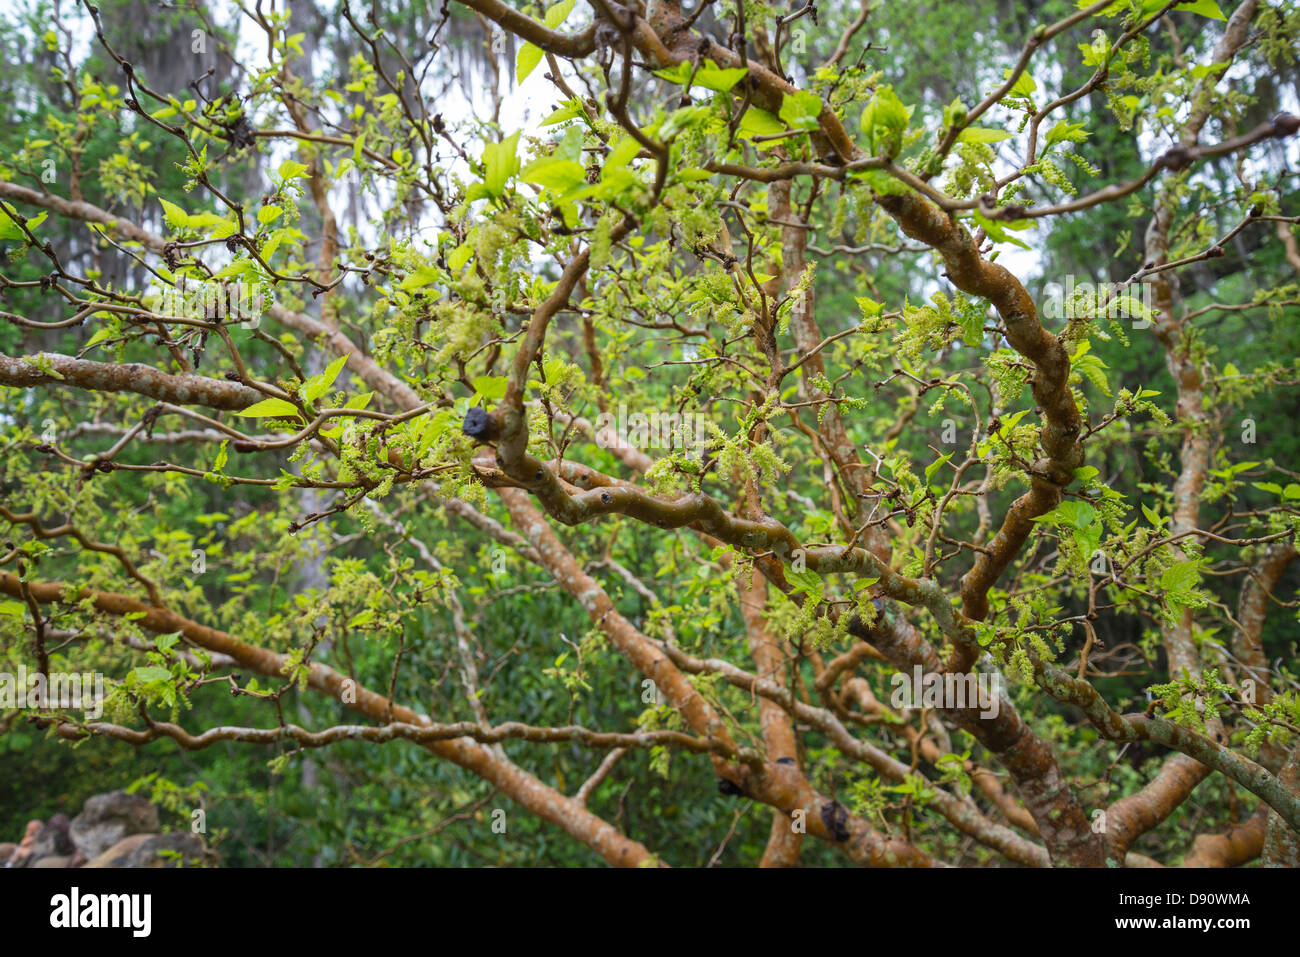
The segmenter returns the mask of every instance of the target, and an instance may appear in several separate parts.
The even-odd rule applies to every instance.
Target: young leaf
[[[297,407],[285,400],[272,397],[257,403],[237,413],[240,417],[285,417],[292,418],[297,417],[299,413]]]
[[[555,30],[564,23],[576,4],[576,0],[562,0],[546,11],[544,18],[544,24],[548,29]]]
[[[1004,130],[975,127],[966,127],[958,137],[958,142],[975,143],[988,143],[1001,141],[1010,138],[1011,134]]]
[[[517,132],[499,143],[486,145],[483,153],[484,177],[483,184],[489,195],[496,198],[504,196],[507,181],[519,171],[520,163],[517,152],[520,133]]]
[[[168,225],[177,230],[186,228],[189,225],[190,217],[186,212],[177,205],[165,199],[160,198],[160,202],[163,207],[165,219]]]
[[[1034,519],[1032,521],[1082,530],[1092,523],[1096,516],[1096,510],[1089,503],[1073,500],[1068,500],[1060,503],[1056,508]]]
[[[818,128],[818,117],[822,109],[822,100],[814,94],[802,91],[784,95],[779,112],[779,118],[792,128],[798,130],[812,130]]]
[[[823,579],[818,573],[810,569],[806,569],[802,572],[791,569],[786,569],[786,577],[792,586],[794,591],[806,594],[815,599],[821,599],[823,591]]]
[[[339,357],[334,361],[322,372],[309,378],[304,384],[300,393],[307,402],[314,402],[328,391],[342,370],[348,357],[344,355]]]
[[[518,50],[516,60],[516,83],[521,84],[524,80],[536,67],[540,62],[543,56],[543,52],[540,48],[529,42],[524,42]]]
[[[480,376],[472,379],[471,383],[480,397],[490,400],[498,400],[504,398],[509,379],[504,376]]]
[[[929,465],[925,471],[925,480],[927,485],[930,484],[935,474],[940,468],[940,467],[951,459],[954,453],[948,453]]]

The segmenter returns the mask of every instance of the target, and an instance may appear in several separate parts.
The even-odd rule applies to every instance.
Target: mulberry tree
[[[1116,0],[963,5],[576,0],[257,5],[215,1],[135,23],[130,4],[37,4],[10,26],[7,151],[0,159],[0,639],[10,675],[103,674],[102,703],[0,701],[9,735],[35,724],[52,746],[221,754],[301,783],[365,774],[367,748],[406,755],[383,772],[418,780],[428,765],[451,766],[408,826],[417,860],[448,861],[442,834],[456,833],[475,859],[656,865],[1076,866],[1300,862],[1295,546],[1300,500],[1294,452],[1298,279],[1296,6],[1288,1]]]

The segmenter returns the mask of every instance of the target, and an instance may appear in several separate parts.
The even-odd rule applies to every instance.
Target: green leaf
[[[468,261],[472,254],[474,249],[473,243],[467,241],[460,244],[447,255],[446,260],[449,269],[457,273]]]
[[[744,138],[751,139],[757,135],[767,136],[784,132],[786,127],[777,116],[760,108],[751,106],[741,117],[738,126],[738,134]]]
[[[472,379],[471,383],[479,396],[489,400],[499,400],[504,398],[508,384],[508,377],[502,376],[480,376]]]
[[[1111,396],[1107,378],[1104,371],[1107,367],[1103,361],[1095,355],[1089,354],[1072,359],[1072,367],[1082,375],[1089,379],[1104,395]]]
[[[1080,553],[1085,556],[1092,556],[1098,549],[1103,530],[1100,524],[1080,529],[1076,529],[1073,533],[1073,537],[1079,548]]]
[[[228,278],[238,275],[257,274],[257,267],[253,260],[246,258],[242,258],[236,260],[220,270],[213,277],[214,281]]]
[[[1001,141],[1010,138],[1011,134],[1005,130],[975,127],[966,127],[958,137],[958,142],[975,143],[988,143]]]
[[[583,144],[583,132],[577,125],[568,128],[556,146],[552,155],[556,158],[581,163]]]
[[[0,214],[0,239],[11,239],[26,242],[27,236],[15,221],[6,215]],[[33,231],[48,217],[45,211],[26,219],[26,225],[28,229]],[[5,208],[12,212],[16,212],[12,206],[4,204]]]
[[[996,242],[1008,242],[1027,250],[1031,248],[1026,243],[1008,235],[1006,229],[1022,230],[1027,228],[1031,225],[1028,220],[1009,222],[998,220],[990,220],[977,211],[972,213],[975,222],[982,228],[988,236]]]
[[[307,379],[300,391],[304,399],[309,402],[314,402],[328,391],[344,367],[348,356],[344,355],[337,358],[322,372]]]
[[[1093,506],[1085,502],[1073,500],[1068,500],[1060,503],[1057,507],[1045,514],[1037,517],[1032,521],[1080,530],[1085,528],[1093,522],[1096,516],[1096,511]]]
[[[928,486],[930,484],[935,474],[943,464],[949,461],[952,457],[954,453],[948,453],[926,467],[925,474],[925,481]]]
[[[882,304],[867,297],[856,297],[856,301],[858,305],[862,310],[864,319],[880,314],[882,308]]]
[[[1180,3],[1174,7],[1172,12],[1189,12],[1212,19],[1221,20],[1226,20],[1226,16],[1215,0],[1195,0],[1195,2]],[[1166,6],[1166,0],[1146,0],[1143,6],[1142,15],[1149,16]]]
[[[554,156],[547,156],[534,161],[524,168],[520,175],[522,181],[539,185],[562,194],[586,182],[586,171],[580,164],[574,161]]]
[[[562,0],[547,10],[544,16],[544,24],[548,29],[555,30],[564,23],[576,4],[576,0]]]
[[[800,130],[815,130],[818,126],[818,120],[823,104],[821,98],[811,93],[800,91],[791,94],[784,94],[779,112],[779,118],[792,128]]]
[[[613,146],[602,167],[602,180],[608,174],[628,165],[641,149],[640,143],[631,136],[624,136]]]
[[[1111,51],[1111,44],[1109,38],[1099,29],[1091,42],[1082,42],[1077,45],[1082,55],[1084,66],[1099,66],[1106,62]]]
[[[521,84],[524,80],[536,67],[542,60],[543,50],[530,42],[524,42],[518,50],[516,60],[516,82]]]
[[[291,160],[287,160],[280,165],[278,171],[278,175],[281,181],[287,181],[290,179],[303,177],[308,171],[309,167],[303,163]]]
[[[1037,84],[1029,73],[1026,71],[1020,74],[1016,81],[1008,91],[1008,95],[1016,97],[1030,97],[1037,89]],[[1011,68],[1004,69],[1004,79],[1009,79],[1012,72]]]
[[[784,128],[779,119],[771,113],[756,107],[751,107],[743,115],[739,124],[739,129],[752,135],[757,134],[766,134],[782,132]]]
[[[114,334],[114,329],[110,328],[101,328],[95,332],[91,338],[86,344],[84,348],[88,349],[102,341],[111,338]]]
[[[187,227],[210,231],[211,238],[224,239],[234,234],[237,230],[238,226],[234,219],[228,219],[209,211],[187,216]]]
[[[398,288],[404,291],[412,292],[443,279],[443,272],[435,266],[425,265],[419,267],[398,284]]]
[[[64,380],[65,376],[53,367],[52,360],[49,354],[43,353],[32,355],[27,355],[23,356],[24,361],[34,366],[44,374],[56,380]]]
[[[901,149],[904,134],[908,126],[913,109],[904,105],[890,86],[886,86],[877,90],[876,94],[863,110],[861,121],[862,129],[868,140],[871,153],[893,156]]]
[[[415,460],[418,462],[440,435],[445,431],[448,411],[444,409],[434,413],[426,413],[424,417],[425,423],[421,433],[421,438],[415,454]]]
[[[747,67],[723,68],[719,67],[711,62],[706,61],[697,73],[693,83],[718,92],[729,92],[748,72]]]
[[[672,82],[684,85],[689,81],[692,87],[701,87],[719,92],[729,92],[748,72],[746,67],[722,68],[707,60],[699,64],[693,75],[690,62],[684,61],[672,67],[654,71],[655,75]]]
[[[807,568],[802,572],[787,568],[786,577],[795,592],[806,594],[815,599],[821,599],[823,591],[823,578],[816,572]]]
[[[1198,64],[1192,67],[1191,74],[1194,79],[1202,79],[1210,75],[1224,71],[1231,64],[1225,63],[1213,63],[1215,64],[1203,65]]]
[[[1074,142],[1081,142],[1087,138],[1088,132],[1083,123],[1073,124],[1062,120],[1054,125],[1045,138],[1044,152],[1050,150],[1056,143],[1065,141]]]
[[[1197,585],[1199,578],[1199,559],[1190,559],[1168,567],[1162,572],[1159,583],[1160,587],[1168,592],[1176,594],[1185,594]]]
[[[659,138],[666,142],[671,141],[682,132],[689,129],[703,126],[712,118],[712,113],[707,107],[681,107],[674,111],[660,126],[658,132]]]
[[[268,205],[261,208],[258,212],[257,216],[259,223],[266,225],[272,223],[283,214],[283,209],[277,205]]]
[[[164,210],[165,220],[169,226],[177,230],[186,228],[189,224],[190,216],[185,211],[175,204],[165,199],[160,198],[160,202]]]
[[[297,407],[285,400],[272,397],[257,403],[237,413],[240,417],[281,417],[296,418],[299,414]]]
[[[498,198],[504,196],[507,181],[519,171],[520,163],[517,153],[520,132],[516,133],[498,143],[486,145],[483,153],[484,177],[483,184],[490,196]]]
[[[1156,512],[1143,503],[1141,509],[1144,515],[1154,528],[1158,529],[1168,522],[1168,518],[1163,518]]]
[[[172,676],[170,671],[166,668],[158,666],[142,666],[132,670],[131,674],[138,682],[145,683],[170,680]]]
[[[968,113],[967,108],[958,96],[949,105],[945,107],[942,115],[944,127],[951,128],[966,120]]]
[[[967,308],[960,311],[957,317],[959,325],[962,331],[962,342],[969,347],[977,347],[983,339],[985,315],[979,308]]]
[[[540,125],[545,126],[555,125],[584,114],[579,99],[575,98],[568,101],[543,120]]]

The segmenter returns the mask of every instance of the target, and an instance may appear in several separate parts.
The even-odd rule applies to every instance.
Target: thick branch
[[[219,410],[241,410],[265,398],[256,390],[238,383],[188,374],[172,374],[139,363],[119,364],[84,360],[52,353],[42,353],[35,357],[40,364],[21,358],[0,355],[0,386],[27,387],[51,384],[62,387],[108,392],[129,392],[180,405],[198,405]]]

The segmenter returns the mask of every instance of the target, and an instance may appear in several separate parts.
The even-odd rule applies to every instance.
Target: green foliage
[[[492,489],[523,484],[461,430],[471,409],[501,410],[513,385],[523,389],[526,447],[585,504],[610,483],[632,482],[682,508],[708,494],[726,516],[782,526],[806,547],[851,550],[879,533],[890,541],[890,573],[817,572],[777,548],[724,546],[698,521],[682,528],[649,513],[555,520],[550,527],[631,628],[697,658],[754,666],[738,589],[760,562],[781,563],[760,618],[788,664],[779,677],[803,700],[848,711],[850,729],[908,767],[888,778],[845,752],[829,734],[801,727],[799,763],[813,785],[874,826],[955,861],[993,863],[942,818],[941,790],[994,815],[973,773],[998,761],[955,724],[939,758],[919,759],[920,714],[818,696],[818,670],[856,644],[850,628],[908,621],[939,656],[955,650],[934,609],[970,612],[961,585],[1029,491],[1053,489],[1007,527],[1025,540],[995,576],[982,621],[964,621],[1026,723],[1057,753],[1063,777],[1094,807],[1139,789],[1161,756],[1125,757],[1041,687],[1046,665],[1083,674],[1119,712],[1144,708],[1148,689],[1165,717],[1192,728],[1228,722],[1234,748],[1289,743],[1300,718],[1294,691],[1253,707],[1230,660],[1239,592],[1260,549],[1300,529],[1295,478],[1296,276],[1272,230],[1298,197],[1266,149],[1162,172],[1150,188],[1058,218],[1024,211],[1140,178],[1195,103],[1208,117],[1200,142],[1220,142],[1262,123],[1295,73],[1296,14],[1281,4],[1261,12],[1232,83],[1205,60],[1225,13],[1212,0],[1180,5],[1170,18],[1183,50],[1158,28],[1121,35],[1164,4],[1125,0],[1036,50],[1030,68],[1013,73],[1027,25],[992,0],[943,7],[907,0],[873,8],[866,32],[889,40],[829,62],[857,7],[837,4],[782,62],[803,88],[763,96],[754,71],[697,57],[642,70],[621,102],[619,39],[547,88],[541,48],[519,38],[504,61],[529,110],[434,107],[405,63],[374,51],[341,17],[267,12],[266,61],[192,85],[165,68],[202,13],[227,49],[248,26],[222,5],[172,11],[130,46],[128,5],[105,2],[102,15],[140,70],[130,84],[105,50],[73,43],[47,3],[6,14],[2,180],[69,193],[160,236],[156,244],[6,200],[0,212],[6,314],[46,324],[0,323],[0,348],[57,383],[2,392],[0,503],[50,529],[68,521],[102,548],[10,521],[4,570],[137,598],[154,582],[168,609],[284,656],[278,675],[222,668],[179,632],[156,633],[130,614],[107,621],[88,599],[58,605],[51,667],[107,673],[106,719],[140,728],[142,712],[189,728],[345,725],[361,719],[311,686],[318,662],[439,721],[697,733],[630,664],[599,620],[529,559],[539,545]],[[8,832],[113,785],[147,790],[179,825],[200,805],[229,864],[588,865],[592,855],[470,773],[410,743],[225,744],[185,755],[165,740],[133,753],[98,738],[65,745],[5,713],[0,747],[15,769],[0,790]],[[587,806],[674,864],[751,863],[763,853],[772,816],[760,803],[719,794],[709,759],[661,745],[627,750]],[[959,238],[979,243],[987,277],[1005,265],[1029,290],[1025,298],[957,290],[953,265],[902,233],[881,202],[922,182],[952,198]],[[75,390],[45,353],[150,367],[257,390],[258,400],[181,415],[129,390]],[[1176,347],[1141,287],[1079,290],[1050,316],[1036,279],[1121,284],[1139,272],[1157,185],[1173,211],[1168,260],[1192,258],[1172,301],[1189,328]],[[607,751],[509,739],[499,750],[546,785],[572,796]],[[1246,794],[1216,777],[1137,849],[1171,859],[1188,827],[1218,829]],[[742,747],[764,748],[758,692],[704,672],[689,681]],[[369,31],[451,83],[453,69],[406,6],[379,2]],[[238,283],[275,304],[208,316],[197,293],[166,319],[155,292],[178,281]],[[628,459],[586,432],[600,414],[678,417]],[[1081,413],[1082,459],[1053,463],[1042,401],[1058,385]],[[0,599],[2,671],[32,665],[32,621],[25,601]],[[1164,634],[1192,614],[1192,641],[1214,667],[1156,682]],[[480,22],[456,4],[438,41],[489,78]],[[1295,615],[1273,607],[1258,639],[1279,690],[1287,684]],[[591,12],[568,0],[519,12],[567,36],[585,29]],[[896,666],[867,656],[851,672],[883,702]],[[897,575],[926,579],[936,603],[885,601]],[[823,129],[834,116],[866,157],[846,170]],[[1023,345],[1043,322],[1042,351],[1069,361],[1056,383]],[[1177,488],[1182,461],[1206,440],[1204,481]],[[1034,114],[1101,71],[1106,79],[1035,124]],[[823,434],[840,420],[853,465],[837,466]],[[1215,537],[1182,535],[1190,494]],[[1021,10],[1033,24],[1061,18],[1072,5],[1056,2]],[[1167,355],[1191,356],[1202,380],[1193,394]],[[805,841],[804,864],[842,862],[834,847]],[[798,167],[775,185],[725,170]],[[513,358],[544,324],[544,348],[518,371]],[[772,29],[780,10],[746,2],[748,22]],[[972,120],[972,109],[1005,83],[1006,93]],[[496,807],[509,810],[505,836],[489,826]],[[51,270],[47,242],[78,280]],[[73,297],[77,323],[57,325]],[[858,495],[852,468],[878,497]]]

